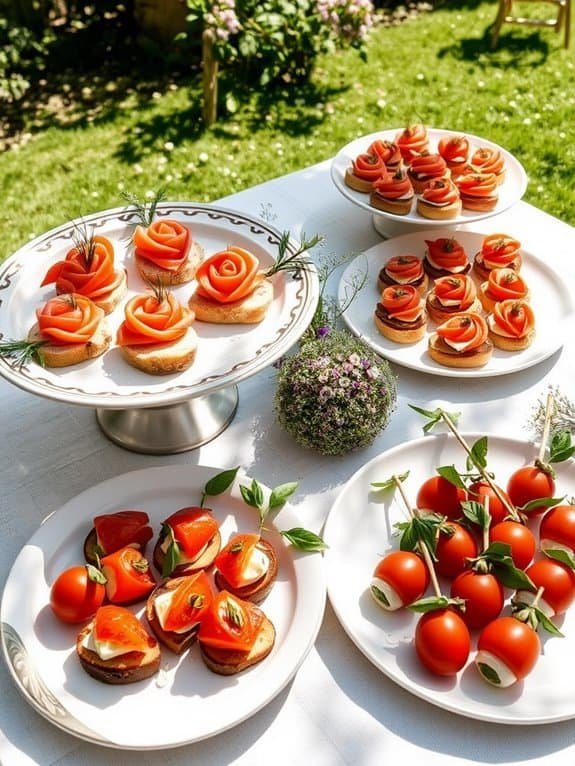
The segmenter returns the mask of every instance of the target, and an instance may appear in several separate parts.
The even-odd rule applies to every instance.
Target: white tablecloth
[[[272,414],[276,372],[269,368],[239,385],[240,405],[232,424],[216,440],[190,453],[165,457],[139,455],[114,446],[100,432],[92,410],[41,399],[0,380],[2,423],[0,450],[0,587],[3,587],[15,557],[46,515],[94,483],[146,466],[188,463],[227,467],[238,464],[271,487],[290,479],[301,482],[294,502],[304,526],[319,531],[342,484],[365,462],[389,447],[421,435],[421,419],[407,407],[408,402],[460,410],[464,429],[527,438],[524,424],[537,400],[551,383],[573,393],[575,346],[571,337],[568,345],[541,363],[520,373],[474,380],[430,376],[398,367],[399,404],[390,425],[369,449],[334,460],[299,449],[278,427]],[[239,726],[211,739],[178,749],[152,752],[115,752],[81,741],[59,730],[32,710],[19,694],[4,664],[0,662],[0,763],[4,766],[23,764],[107,764],[116,760],[133,766],[191,764],[313,764],[317,766],[379,766],[383,763],[455,764],[464,762],[560,765],[575,763],[575,722],[526,727],[491,724],[456,716],[419,700],[376,671],[346,636],[328,603],[317,642],[293,680],[267,707]],[[221,200],[218,204],[256,216],[276,216],[270,223],[295,235],[324,233],[328,253],[359,252],[380,241],[369,215],[342,197],[329,180],[329,163],[323,163]],[[575,287],[571,261],[575,247],[573,228],[521,202],[496,219],[488,219],[469,227],[477,231],[505,231],[518,237],[526,248],[542,254]]]

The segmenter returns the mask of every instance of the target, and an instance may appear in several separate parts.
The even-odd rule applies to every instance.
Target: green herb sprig
[[[265,272],[265,276],[269,277],[281,271],[287,271],[294,272],[296,278],[300,271],[309,269],[312,265],[312,261],[301,257],[306,252],[320,243],[325,239],[323,235],[314,235],[308,239],[303,232],[301,242],[297,250],[293,253],[289,252],[290,232],[283,232],[278,245],[278,257],[274,264]]]
[[[26,366],[31,362],[35,362],[42,367],[46,366],[45,358],[42,352],[42,347],[48,342],[43,340],[39,341],[17,340],[0,341],[0,357],[12,359],[15,367],[20,370]]]
[[[128,204],[134,208],[138,222],[146,228],[150,226],[154,219],[156,214],[158,204],[166,199],[166,191],[163,187],[155,191],[151,199],[142,201],[134,194],[130,192],[122,192],[121,196]]]

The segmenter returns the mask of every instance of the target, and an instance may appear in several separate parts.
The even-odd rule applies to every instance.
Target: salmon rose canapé
[[[508,268],[492,269],[487,280],[480,285],[480,298],[485,311],[492,312],[495,303],[507,300],[528,300],[529,292],[527,285],[522,277],[514,269]]]
[[[459,193],[457,188],[450,179],[445,177],[434,179],[426,183],[421,194],[418,198],[416,208],[418,213],[426,218],[436,220],[445,220],[457,217],[461,212],[461,202]]]
[[[469,276],[460,274],[450,276],[442,277],[435,280],[433,288],[428,294],[426,302],[426,309],[431,319],[438,323],[442,323],[455,314],[463,312],[481,313],[481,304],[477,296],[475,284]]]
[[[190,230],[178,221],[173,219],[166,218],[153,221],[147,228],[139,224],[136,228],[133,236],[136,264],[141,275],[147,282],[153,282],[160,276],[169,278],[169,283],[174,285],[190,281],[194,277],[196,269],[203,255],[203,247],[193,240]]]
[[[502,268],[511,268],[518,272],[522,264],[521,247],[521,243],[516,239],[506,234],[496,233],[485,236],[482,242],[481,248],[475,256],[473,267],[474,271],[483,279],[487,279],[491,270]]]
[[[427,250],[423,262],[424,267],[427,273],[434,279],[455,274],[465,274],[470,270],[471,266],[466,253],[462,245],[453,237],[441,237],[434,240],[425,240]]]
[[[402,285],[411,285],[415,287],[422,296],[427,290],[429,280],[423,268],[422,261],[417,255],[405,253],[400,255],[393,256],[388,260],[379,272],[378,277],[378,288],[381,293],[387,286]]]
[[[369,193],[372,188],[373,182],[378,179],[381,175],[386,173],[387,169],[384,161],[382,157],[375,153],[368,152],[359,155],[352,161],[352,165],[346,170],[345,179],[346,185],[355,190],[364,193]]]
[[[395,342],[404,344],[416,342],[424,337],[427,325],[427,321],[423,299],[415,287],[411,285],[385,287],[375,310],[374,319],[375,324],[380,333],[385,337]]]
[[[492,355],[493,345],[489,339],[489,332],[487,322],[482,315],[469,312],[464,312],[455,315],[437,327],[436,332],[429,338],[428,352],[432,359],[444,366],[453,367],[471,368],[483,366],[488,362]]]
[[[532,343],[535,333],[535,319],[533,310],[525,300],[511,300],[495,303],[492,314],[488,316],[489,336],[496,347],[509,351],[518,351],[526,348]]]

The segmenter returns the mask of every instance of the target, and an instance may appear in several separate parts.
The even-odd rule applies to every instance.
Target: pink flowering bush
[[[365,58],[365,44],[370,29],[374,22],[372,1],[368,0],[258,0],[186,0],[190,11],[188,18],[191,22],[201,20],[203,27],[213,30],[218,58],[226,63],[241,62],[244,73],[255,74],[262,85],[279,77],[287,81],[309,77],[318,54],[346,47],[355,47]]]

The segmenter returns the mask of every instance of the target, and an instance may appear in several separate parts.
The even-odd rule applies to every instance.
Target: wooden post
[[[203,33],[202,38],[203,91],[203,109],[202,111],[204,123],[209,126],[215,122],[217,117],[217,89],[218,63],[215,57],[214,44],[215,40],[213,30],[206,29]]]

